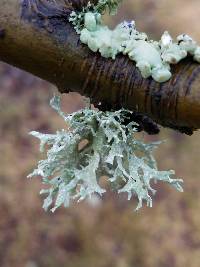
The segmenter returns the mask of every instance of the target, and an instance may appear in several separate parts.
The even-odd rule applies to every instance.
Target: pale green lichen
[[[136,126],[134,122],[124,125],[130,111],[122,110],[114,112],[105,112],[94,110],[89,107],[66,116],[60,109],[60,97],[54,97],[51,101],[51,105],[64,119],[67,125],[67,130],[56,131],[56,134],[43,134],[36,132],[30,133],[41,140],[40,151],[47,151],[47,158],[38,162],[38,166],[29,177],[41,175],[43,183],[49,187],[40,192],[47,195],[43,206],[46,211],[51,207],[53,212],[62,205],[67,206],[75,199],[79,201],[92,196],[94,193],[101,195],[107,191],[99,185],[99,180],[102,175],[107,175],[111,188],[119,193],[123,192],[128,193],[128,199],[135,195],[138,199],[138,205],[136,210],[142,207],[143,200],[147,201],[147,206],[152,206],[152,196],[156,193],[150,184],[159,180],[169,183],[179,191],[182,191],[181,183],[184,182],[180,179],[175,179],[171,178],[175,171],[160,171],[157,169],[156,162],[152,154],[154,149],[161,143],[154,143],[146,144],[142,141],[135,138]]]
[[[80,37],[81,42],[87,45],[94,52],[99,51],[103,57],[115,59],[118,54],[121,53],[128,55],[131,60],[135,61],[137,66],[141,72],[141,75],[145,78],[151,77],[158,82],[164,82],[170,79],[172,75],[171,71],[170,64],[176,64],[189,55],[193,56],[194,60],[200,63],[200,47],[190,36],[183,34],[178,36],[175,43],[172,38],[166,30],[162,36],[160,41],[156,41],[150,40],[146,34],[137,31],[134,21],[120,23],[113,31],[102,23],[102,15],[107,8],[111,14],[116,13],[118,5],[121,1],[117,0],[99,0],[96,6],[89,3],[82,11],[77,13],[73,11],[71,14],[69,21],[71,21]]]

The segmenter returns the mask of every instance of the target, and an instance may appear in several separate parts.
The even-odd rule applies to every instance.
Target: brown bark
[[[80,43],[79,38],[72,26],[68,21],[69,13],[74,9],[79,8],[87,2],[87,0],[0,0],[0,60],[23,69],[48,81],[58,86],[60,92],[76,91],[83,95],[90,97],[94,103],[102,103],[104,107],[116,109],[122,107],[137,111],[148,116],[161,125],[173,128],[189,134],[194,130],[200,128],[200,65],[194,62],[189,58],[183,61],[179,64],[173,67],[173,76],[171,80],[165,83],[160,84],[151,79],[143,79],[140,73],[132,61],[125,56],[119,55],[115,61],[101,57],[98,53],[93,53],[84,45]]]

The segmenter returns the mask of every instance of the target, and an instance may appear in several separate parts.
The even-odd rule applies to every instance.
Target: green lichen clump
[[[134,21],[128,22],[123,22],[116,26],[114,30],[109,29],[102,21],[102,14],[108,9],[111,14],[115,14],[118,6],[121,1],[117,0],[99,0],[96,6],[90,3],[80,12],[72,12],[69,20],[73,25],[80,37],[81,42],[87,45],[94,52],[99,52],[103,57],[115,59],[118,54],[122,53],[129,56],[130,59],[134,61],[141,72],[141,75],[145,78],[151,77],[158,82],[165,82],[171,78],[172,74],[170,64],[176,64],[189,55],[193,56],[194,60],[200,63],[200,47],[190,36],[185,34],[179,35],[175,42],[167,31],[163,34],[160,41],[154,41],[149,38],[146,33],[144,33],[137,31]]]
[[[92,196],[94,194],[101,195],[107,191],[99,185],[100,176],[107,176],[110,184],[111,188],[119,193],[123,192],[128,193],[128,199],[135,195],[138,199],[138,205],[136,210],[142,207],[143,200],[147,201],[147,206],[152,206],[152,196],[156,191],[151,187],[151,183],[159,180],[170,184],[179,191],[182,191],[181,183],[182,179],[175,179],[171,178],[175,171],[160,171],[157,169],[156,162],[152,154],[154,149],[160,144],[154,143],[146,144],[140,140],[135,139],[134,135],[137,131],[134,121],[126,125],[127,116],[131,111],[122,110],[111,112],[104,112],[86,108],[66,116],[60,109],[60,97],[54,97],[51,101],[51,105],[64,119],[67,125],[67,129],[58,131],[54,134],[44,134],[36,132],[30,133],[41,140],[40,151],[47,151],[47,158],[38,162],[38,166],[29,177],[41,175],[43,183],[49,187],[40,192],[47,195],[43,206],[45,210],[51,208],[52,212],[62,205],[67,206],[75,199],[79,201]]]
[[[83,7],[82,11],[81,12],[77,12],[73,11],[70,15],[70,17],[69,21],[73,23],[75,30],[76,28],[77,33],[80,33],[81,31],[85,26],[85,16],[87,13],[91,13],[94,14],[96,20],[100,22],[102,14],[108,10],[109,14],[114,15],[117,13],[118,5],[123,1],[121,0],[99,0],[97,4],[95,5],[93,4],[89,1],[87,5],[88,6]]]

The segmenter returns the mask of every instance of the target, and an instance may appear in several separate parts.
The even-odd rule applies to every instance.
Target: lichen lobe
[[[111,112],[104,112],[93,110],[88,107],[82,110],[66,116],[60,109],[60,99],[55,96],[51,102],[51,106],[62,116],[69,127],[70,131],[63,130],[59,131],[55,134],[43,134],[36,132],[30,133],[41,140],[40,150],[44,152],[46,145],[48,146],[47,155],[47,159],[39,161],[38,166],[29,177],[40,175],[44,184],[48,185],[49,188],[41,191],[42,194],[48,194],[44,202],[44,207],[46,210],[51,207],[53,212],[62,205],[67,207],[75,200],[81,201],[95,194],[100,196],[107,191],[99,185],[99,180],[102,175],[107,176],[111,189],[119,193],[127,193],[129,201],[135,195],[138,199],[138,205],[136,210],[142,207],[143,201],[146,201],[147,206],[152,206],[152,197],[156,192],[152,187],[152,183],[159,180],[168,183],[178,190],[182,192],[182,180],[172,178],[174,171],[159,171],[155,160],[152,153],[159,143],[155,143],[147,144],[142,141],[135,138],[134,135],[137,130],[137,124],[133,122],[125,123],[127,115],[130,111],[122,110]],[[79,146],[85,142],[85,145]]]

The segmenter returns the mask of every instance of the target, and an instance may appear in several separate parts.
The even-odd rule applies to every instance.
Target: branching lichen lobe
[[[34,136],[40,139],[40,148],[42,152],[48,145],[47,158],[38,162],[38,166],[29,177],[41,175],[43,183],[49,188],[41,191],[47,195],[43,206],[46,210],[53,205],[52,212],[62,205],[67,207],[75,198],[79,201],[92,196],[94,194],[102,195],[107,191],[100,186],[99,181],[101,176],[107,176],[110,187],[115,191],[119,193],[127,193],[129,201],[135,195],[138,199],[138,205],[136,210],[142,207],[144,200],[148,206],[152,207],[152,197],[156,192],[152,187],[152,183],[157,180],[169,183],[173,187],[182,193],[182,179],[177,179],[171,178],[175,171],[159,171],[152,153],[154,149],[159,145],[159,142],[155,143],[146,144],[141,140],[135,138],[134,134],[137,130],[137,125],[130,120],[130,113],[132,112],[123,109],[115,112],[104,112],[93,110],[89,107],[68,115],[61,111],[60,106],[60,98],[54,97],[51,101],[51,105],[64,119],[71,131],[62,130],[55,133],[57,134],[43,134],[36,132],[30,133]],[[80,143],[87,141],[81,148]]]

